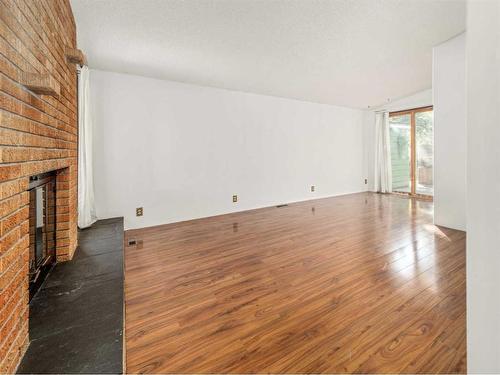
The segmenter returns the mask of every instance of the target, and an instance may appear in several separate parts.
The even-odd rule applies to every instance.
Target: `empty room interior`
[[[500,374],[500,19],[500,0],[0,0],[0,374],[148,373],[167,374],[447,373]]]

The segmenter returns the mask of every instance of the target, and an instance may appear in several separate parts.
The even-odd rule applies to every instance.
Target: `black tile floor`
[[[123,373],[123,218],[99,220],[90,228],[80,231],[79,238],[79,246],[72,261],[57,264],[50,273],[41,288],[30,303],[30,318],[29,325],[30,345],[18,369],[19,373]]]

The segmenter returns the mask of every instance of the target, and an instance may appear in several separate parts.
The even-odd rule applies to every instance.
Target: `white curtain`
[[[92,148],[92,127],[90,103],[89,78],[89,67],[83,66],[80,70],[78,81],[78,120],[79,124],[78,153],[78,227],[85,228],[90,226],[97,220],[95,212],[94,190],[93,171]]]
[[[392,192],[392,179],[391,156],[390,146],[389,123],[389,116],[388,112],[376,113],[375,134],[375,164],[374,187],[376,192],[388,193]]]

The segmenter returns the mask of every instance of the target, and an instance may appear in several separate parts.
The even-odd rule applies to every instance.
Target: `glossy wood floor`
[[[362,193],[294,204],[281,208],[269,208],[128,232],[125,236],[144,241],[137,246],[126,247],[126,366],[129,373],[408,373],[466,372],[465,299],[465,233],[434,226],[432,222],[433,203],[370,193]]]

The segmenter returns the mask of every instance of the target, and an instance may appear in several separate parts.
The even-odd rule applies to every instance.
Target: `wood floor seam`
[[[142,241],[141,248],[125,247],[126,354],[127,372],[139,373],[352,373],[455,372],[466,372],[465,295],[465,233],[433,225],[433,202],[372,193],[360,193],[338,197],[290,204],[286,209],[266,208],[126,232],[125,239],[133,237]]]

